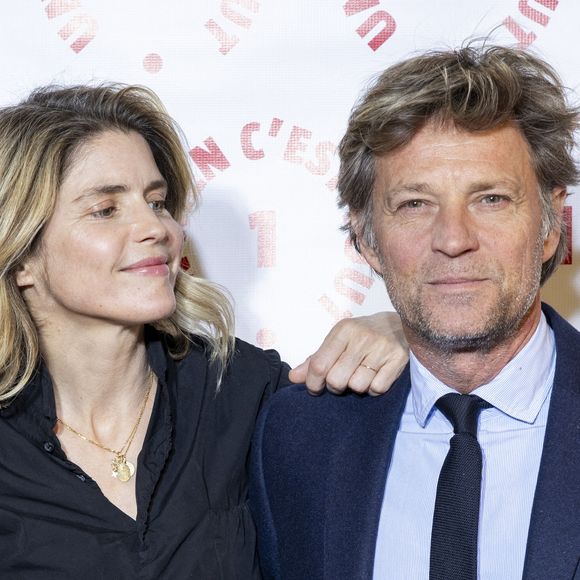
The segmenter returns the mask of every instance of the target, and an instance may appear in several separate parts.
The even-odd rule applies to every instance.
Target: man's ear
[[[377,251],[372,247],[370,246],[365,238],[364,232],[364,228],[362,224],[362,220],[360,215],[356,215],[351,214],[351,223],[356,235],[357,244],[361,254],[374,271],[378,274],[382,276],[382,270],[381,261]]]
[[[374,248],[370,247],[362,236],[358,241],[358,243],[361,253],[367,262],[376,273],[382,276],[382,268],[381,261],[377,252]]]
[[[551,196],[552,198],[552,204],[557,220],[557,225],[547,233],[544,240],[543,257],[543,262],[545,262],[553,256],[557,248],[560,241],[561,231],[561,225],[563,218],[564,207],[567,196],[566,188],[561,187],[557,187],[552,190]]]

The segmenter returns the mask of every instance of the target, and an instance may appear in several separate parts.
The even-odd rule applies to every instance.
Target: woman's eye
[[[91,213],[91,216],[97,218],[108,218],[113,216],[115,212],[116,208],[114,206],[111,206],[95,211]]]
[[[149,202],[149,205],[153,211],[154,211],[158,212],[163,211],[166,209],[166,204],[165,200],[154,200]]]

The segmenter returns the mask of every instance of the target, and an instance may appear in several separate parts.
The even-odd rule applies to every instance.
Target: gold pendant
[[[131,462],[127,461],[124,455],[118,455],[113,459],[111,464],[112,470],[112,476],[116,478],[121,482],[125,482],[129,481],[135,472],[135,467]]]

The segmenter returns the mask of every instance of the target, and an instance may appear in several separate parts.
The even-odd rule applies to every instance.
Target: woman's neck
[[[45,328],[40,331],[42,353],[52,378],[58,417],[67,422],[73,422],[79,427],[92,425],[104,427],[108,423],[112,429],[116,423],[122,423],[131,418],[135,410],[140,408],[150,382],[150,374],[143,335],[143,327],[121,328],[110,325],[91,325],[81,331],[69,332],[65,329]]]

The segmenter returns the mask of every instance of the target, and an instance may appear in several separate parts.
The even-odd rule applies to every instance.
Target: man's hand
[[[320,394],[326,386],[332,393],[340,393],[349,388],[358,393],[381,394],[387,391],[406,365],[408,358],[408,348],[402,329],[399,317],[395,312],[382,312],[373,315],[342,320],[333,327],[317,351],[290,372],[290,380],[296,383],[305,383],[311,394]]]

